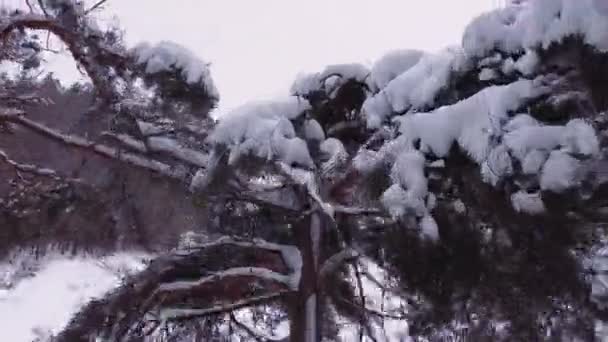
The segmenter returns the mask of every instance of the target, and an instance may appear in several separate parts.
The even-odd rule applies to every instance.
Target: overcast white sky
[[[170,40],[183,44],[212,64],[212,74],[221,96],[220,113],[246,101],[267,98],[286,93],[297,72],[317,70],[328,64],[350,62],[370,63],[390,49],[411,48],[433,51],[449,45],[459,44],[464,27],[477,14],[500,5],[500,0],[259,0],[110,0],[103,16],[115,14],[126,31],[128,44],[134,44],[143,40],[149,41]],[[24,2],[19,0],[0,0],[1,4]]]

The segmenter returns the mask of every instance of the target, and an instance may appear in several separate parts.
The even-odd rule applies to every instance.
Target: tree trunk
[[[289,301],[290,337],[290,342],[316,342],[321,340],[321,319],[320,297],[318,293],[318,287],[319,253],[322,231],[322,223],[323,221],[319,212],[314,212],[296,228],[295,232],[297,244],[301,251],[303,263],[302,270],[302,276],[298,291],[293,293]]]

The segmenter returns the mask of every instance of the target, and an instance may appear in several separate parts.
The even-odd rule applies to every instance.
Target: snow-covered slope
[[[0,324],[3,341],[19,342],[44,341],[50,336],[59,332],[82,306],[92,299],[101,297],[107,292],[119,285],[124,274],[142,269],[149,256],[141,253],[121,253],[100,258],[91,256],[68,257],[60,254],[48,255],[38,262],[31,262],[31,256],[21,255],[0,265]],[[19,275],[28,269],[33,274],[25,277]]]

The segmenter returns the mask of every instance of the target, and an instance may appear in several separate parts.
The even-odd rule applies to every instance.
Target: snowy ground
[[[7,262],[0,263],[0,323],[2,334],[2,340],[14,342],[29,342],[35,340],[44,341],[49,335],[58,333],[68,323],[70,319],[85,303],[100,296],[119,285],[124,274],[142,269],[150,256],[139,253],[121,253],[105,257],[80,256],[70,257],[59,254],[45,256],[43,260],[32,262],[31,258],[23,255],[12,258]],[[33,275],[23,275],[24,271],[33,268]]]

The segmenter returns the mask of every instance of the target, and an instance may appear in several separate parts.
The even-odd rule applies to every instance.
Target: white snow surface
[[[578,184],[577,173],[580,165],[579,161],[565,152],[558,150],[551,152],[551,153],[542,170],[540,181],[541,189],[548,190],[559,193],[575,186]]]
[[[402,49],[388,52],[377,60],[373,65],[371,71],[371,79],[376,89],[382,89],[386,87],[389,82],[418,63],[424,54],[425,53],[419,50]]]
[[[407,114],[393,119],[400,123],[400,132],[412,142],[418,139],[434,154],[439,157],[443,157],[447,155],[452,145],[456,141],[476,162],[481,163],[486,159],[490,150],[491,138],[502,134],[501,123],[508,118],[508,112],[517,109],[524,100],[540,95],[544,90],[536,81],[520,80],[508,85],[487,87],[478,93],[453,105],[442,107],[433,112],[425,113]]]
[[[384,89],[374,96],[367,99],[363,106],[367,119],[367,125],[371,128],[378,128],[382,122],[394,112],[399,113],[411,109],[420,109],[433,105],[439,92],[446,87],[453,73],[466,71],[471,67],[469,60],[460,47],[449,47],[435,54],[426,54],[414,65],[388,83]]]
[[[176,43],[166,41],[162,41],[154,45],[144,43],[140,44],[133,48],[131,52],[135,57],[138,63],[145,64],[146,72],[152,74],[163,71],[168,71],[174,69],[180,70],[182,75],[188,84],[198,84],[204,87],[211,97],[219,99],[219,94],[215,85],[212,79],[208,63],[196,56],[186,48]]]
[[[538,55],[534,50],[528,49],[523,56],[520,57],[514,64],[514,68],[518,71],[524,75],[531,75],[534,73],[540,62]]]
[[[142,253],[121,253],[99,258],[91,256],[68,257],[59,254],[46,256],[39,263],[33,276],[14,280],[9,288],[0,288],[0,322],[7,324],[2,333],[3,340],[14,342],[29,342],[37,338],[45,339],[60,332],[79,309],[92,299],[100,297],[120,284],[122,277],[129,273],[142,270],[150,256]],[[25,255],[0,264],[0,273],[7,279],[19,272]]]
[[[490,81],[497,78],[498,76],[497,72],[493,69],[489,68],[483,68],[480,72],[478,76],[478,79],[481,81]]]
[[[434,218],[430,215],[426,215],[421,219],[420,226],[422,236],[433,241],[438,241],[440,237],[439,234],[438,226]]]
[[[524,191],[519,191],[511,195],[511,200],[513,208],[518,212],[526,213],[532,215],[536,215],[544,213],[546,209],[542,200],[540,193],[528,193]]]
[[[525,174],[529,174],[536,173],[542,164],[538,165],[546,160],[546,154],[558,148],[567,153],[589,156],[597,155],[599,152],[599,141],[593,127],[585,121],[581,119],[574,119],[570,121],[564,126],[541,126],[531,121],[529,126],[525,124],[526,116],[520,116],[515,118],[523,124],[512,124],[511,128],[519,126],[519,128],[514,129],[504,136],[504,143],[509,147],[511,154],[521,162]]]
[[[325,133],[323,129],[317,120],[311,119],[305,121],[304,126],[304,134],[306,139],[309,140],[317,141],[321,141],[325,140]]]
[[[483,57],[495,49],[509,53],[516,53],[539,47],[546,48],[552,44],[562,42],[565,38],[575,35],[581,36],[584,42],[595,47],[601,51],[608,51],[608,14],[605,10],[606,6],[605,0],[535,0],[518,3],[511,3],[504,7],[483,14],[474,19],[465,30],[462,45],[469,56]]]
[[[291,120],[296,118],[303,114],[310,106],[307,100],[292,95],[287,98],[273,101],[263,101],[246,104],[238,108],[222,117],[214,131],[209,138],[211,142],[227,145],[231,152],[229,161],[234,162],[241,156],[245,154],[252,154],[259,157],[269,159],[277,159],[288,164],[296,163],[303,166],[312,167],[313,163],[305,141],[297,136]]]

